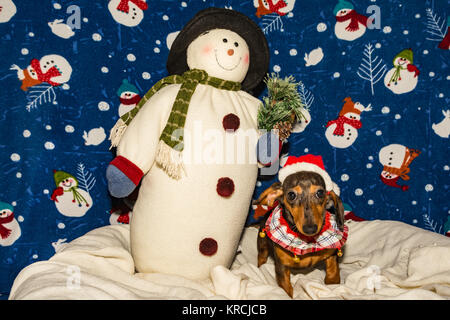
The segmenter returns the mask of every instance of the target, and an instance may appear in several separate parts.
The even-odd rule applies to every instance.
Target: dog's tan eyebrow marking
[[[323,189],[321,186],[315,185],[311,185],[309,190],[311,194],[312,193],[316,193],[318,190]]]
[[[298,186],[296,186],[293,188],[291,188],[297,192],[297,194],[302,194],[303,192],[302,188],[301,187],[297,185]]]

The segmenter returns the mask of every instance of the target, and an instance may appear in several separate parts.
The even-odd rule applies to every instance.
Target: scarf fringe
[[[113,147],[117,147],[123,135],[127,128],[127,126],[124,121],[120,118],[119,119],[111,130],[110,132],[109,139],[111,141],[111,145],[109,149],[112,149]]]
[[[156,158],[156,163],[171,177],[177,180],[181,178],[182,172],[186,172],[183,165],[183,159],[181,151],[177,151],[167,145],[164,141],[160,140],[158,146]]]

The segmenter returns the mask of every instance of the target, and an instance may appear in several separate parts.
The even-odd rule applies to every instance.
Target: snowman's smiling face
[[[399,176],[394,174],[393,174],[387,171],[382,171],[381,174],[382,177],[386,179],[394,179]]]
[[[123,92],[120,96],[120,98],[125,99],[130,99],[136,96],[138,94],[128,91]]]
[[[412,63],[408,60],[408,59],[400,57],[398,58],[394,61],[394,65],[397,66],[405,67],[410,64]]]
[[[12,213],[13,212],[9,209],[6,209],[6,208],[0,211],[0,218],[5,218],[9,217]]]
[[[76,183],[75,179],[69,177],[65,179],[59,183],[59,186],[66,190],[71,188],[72,187],[77,187],[77,181]]]
[[[360,120],[361,118],[359,114],[351,112],[349,112],[345,114],[345,118],[346,117],[352,120]]]
[[[336,16],[341,17],[346,15],[351,11],[353,10],[351,9],[345,8],[343,9],[342,9],[338,11]]]
[[[213,29],[205,32],[193,41],[187,48],[187,63],[190,69],[200,69],[206,71],[208,75],[226,80],[238,82],[242,82],[246,75],[249,67],[250,59],[250,52],[247,44],[244,39],[234,32],[226,29]]]
[[[37,73],[35,71],[31,66],[31,65],[27,67],[28,74],[32,77],[30,78],[37,79],[38,79]]]

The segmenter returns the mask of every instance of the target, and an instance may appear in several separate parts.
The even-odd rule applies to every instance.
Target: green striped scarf
[[[180,179],[183,168],[181,151],[184,149],[183,136],[183,131],[191,98],[198,84],[210,85],[219,89],[234,91],[238,91],[242,88],[240,83],[220,79],[215,77],[211,77],[203,70],[194,69],[185,72],[183,75],[174,75],[164,78],[159,81],[149,90],[132,110],[122,116],[111,130],[109,139],[111,140],[111,147],[116,147],[119,143],[127,127],[142,107],[154,94],[167,85],[174,84],[181,84],[166,125],[161,135],[156,156],[156,162],[166,171],[168,175],[176,179]]]

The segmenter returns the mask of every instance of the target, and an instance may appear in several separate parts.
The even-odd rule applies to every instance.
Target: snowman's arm
[[[169,85],[158,92],[149,99],[143,106],[128,126],[117,148],[117,157],[110,164],[107,170],[107,176],[109,189],[112,195],[119,198],[124,197],[131,193],[138,184],[142,177],[150,170],[154,163],[160,136],[165,126],[180,86],[181,85]]]
[[[277,136],[270,132],[267,132],[263,130],[257,130],[257,141],[255,150],[256,156],[257,164],[260,169],[265,168],[267,172],[272,172],[274,165],[278,170],[278,165],[276,161],[279,157],[281,151],[282,143]],[[241,91],[239,93],[244,100],[250,117],[253,121],[253,124],[256,129],[258,121],[257,119],[258,111],[262,104],[260,100],[252,96],[245,92]]]

